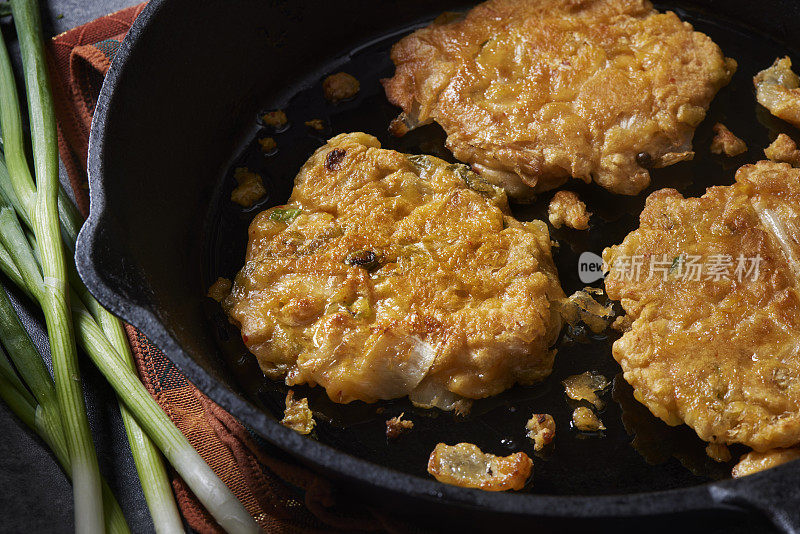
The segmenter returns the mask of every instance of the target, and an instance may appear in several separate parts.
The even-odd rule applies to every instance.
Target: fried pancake
[[[376,138],[362,133],[341,134],[316,151],[301,169],[288,204],[261,212],[250,225],[246,262],[224,304],[231,320],[241,328],[242,338],[267,375],[294,384],[321,385],[335,402],[373,401],[410,395],[419,404],[450,408],[462,398],[479,398],[497,394],[517,382],[531,384],[550,374],[555,350],[551,350],[562,324],[554,302],[564,297],[551,256],[548,229],[542,221],[520,222],[509,215],[505,194],[464,167],[429,156],[411,156],[381,148]]]
[[[397,134],[434,120],[448,133],[447,145],[456,157],[493,182],[504,185],[512,196],[552,189],[571,177],[596,182],[614,193],[637,194],[650,183],[649,168],[669,165],[693,157],[691,138],[717,91],[729,82],[736,66],[707,35],[697,32],[671,12],[658,13],[647,0],[491,0],[471,9],[464,19],[432,24],[400,40],[390,54],[397,68],[394,77],[383,82],[389,100],[404,111],[391,130]]]
[[[623,368],[625,380],[633,386],[635,397],[669,425],[689,424],[703,440],[719,443],[741,443],[760,451],[800,443],[800,299],[798,295],[798,259],[800,255],[800,171],[786,164],[764,161],[738,169],[735,185],[709,188],[703,197],[684,199],[676,190],[666,189],[650,194],[640,218],[640,228],[628,235],[622,244],[603,251],[608,297],[620,301],[633,324],[613,346],[613,355]]]

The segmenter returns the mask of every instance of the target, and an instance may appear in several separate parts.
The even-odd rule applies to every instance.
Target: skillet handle
[[[717,502],[740,507],[752,510],[764,516],[783,534],[800,534],[800,461],[794,461],[787,464],[736,480],[729,480],[710,486],[710,493]]]

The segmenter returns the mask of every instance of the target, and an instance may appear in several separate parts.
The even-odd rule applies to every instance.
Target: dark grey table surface
[[[73,531],[72,491],[67,479],[51,456],[41,445],[37,438],[21,425],[5,406],[0,403],[0,533],[64,533]],[[83,365],[82,370],[87,386],[90,416],[103,472],[118,498],[133,533],[149,533],[154,531],[135,472],[113,394],[89,365]],[[98,17],[138,3],[138,0],[43,0],[43,15],[48,31],[54,35],[85,23]],[[13,36],[13,28],[5,21],[2,28],[9,39]],[[41,333],[34,328],[34,336],[41,348]],[[38,321],[34,315],[25,323],[34,324]]]

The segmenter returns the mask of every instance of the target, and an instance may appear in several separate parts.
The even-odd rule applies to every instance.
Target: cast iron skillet
[[[339,480],[370,503],[425,516],[448,526],[496,525],[499,517],[525,525],[596,520],[622,520],[679,514],[693,518],[724,509],[729,520],[744,509],[758,509],[785,532],[800,530],[799,461],[738,481],[725,480],[731,465],[716,465],[703,455],[703,445],[688,428],[667,428],[631,398],[630,388],[617,377],[602,416],[608,428],[604,436],[583,436],[569,430],[570,407],[558,382],[565,376],[593,368],[612,378],[620,371],[610,355],[611,338],[589,336],[579,328],[564,332],[553,376],[539,386],[514,389],[498,397],[477,403],[468,418],[413,409],[406,401],[336,406],[321,391],[304,388],[321,423],[310,440],[277,424],[286,387],[265,379],[214,302],[202,296],[217,276],[232,277],[242,265],[247,223],[261,209],[285,201],[301,163],[329,136],[346,131],[365,131],[378,136],[385,146],[413,153],[432,153],[447,157],[439,127],[429,126],[400,140],[389,139],[385,127],[398,110],[387,103],[377,81],[393,72],[387,49],[401,36],[444,11],[469,8],[456,2],[395,1],[303,2],[152,0],[125,40],[103,85],[90,140],[91,215],[80,236],[76,255],[81,276],[98,299],[116,314],[143,330],[199,388],[251,427],[266,442]],[[792,131],[756,106],[749,77],[781,55],[792,52],[792,38],[800,33],[800,4],[790,1],[755,4],[748,0],[702,1],[666,5],[710,35],[741,65],[735,79],[718,97],[695,138],[696,161],[659,171],[651,188],[676,187],[687,195],[700,195],[708,185],[731,183],[735,167],[761,158],[761,150],[779,130]],[[524,423],[532,411],[553,413],[559,427],[555,449],[535,459],[534,482],[525,492],[494,494],[438,484],[425,474],[426,457],[436,442],[470,441],[495,454],[533,449],[524,436]],[[554,231],[560,245],[554,254],[567,293],[583,287],[577,276],[577,255],[617,243],[634,228],[645,197],[616,197],[593,187],[573,185],[595,214],[590,232]],[[240,210],[228,200],[232,186],[231,169],[244,165],[264,175],[269,197],[251,210]],[[357,99],[334,107],[323,100],[319,81],[339,69],[359,77],[363,88]],[[709,156],[710,125],[720,119],[748,142],[750,153],[731,160]],[[395,442],[385,442],[384,420],[403,411],[416,422],[413,433]],[[256,122],[259,109],[286,108],[291,126],[277,133]],[[537,204],[512,207],[521,219],[541,218],[550,195],[543,195]],[[278,153],[263,155],[255,140],[264,134],[276,137]],[[327,130],[319,134],[304,127],[304,120],[324,118]]]

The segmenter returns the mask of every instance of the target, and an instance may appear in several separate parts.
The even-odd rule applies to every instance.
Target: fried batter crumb
[[[623,315],[616,318],[611,325],[611,328],[616,331],[623,333],[630,329],[633,322],[629,315]]]
[[[764,151],[766,157],[770,160],[781,163],[788,163],[794,167],[800,167],[800,151],[792,138],[785,134],[781,133]]]
[[[561,316],[571,325],[575,325],[582,322],[588,326],[593,333],[597,334],[605,330],[614,319],[613,308],[613,304],[603,305],[593,298],[591,294],[602,294],[602,290],[595,288],[588,287],[583,290],[577,291],[567,298],[561,299],[557,304],[557,308]]]
[[[309,408],[306,397],[295,401],[293,390],[289,390],[286,397],[285,402],[286,407],[284,413],[284,417],[281,421],[281,424],[296,431],[301,434],[307,435],[312,431],[316,424],[313,418],[313,414]]]
[[[438,443],[432,452],[428,464],[428,472],[440,482],[462,487],[481,489],[487,491],[505,491],[510,489],[519,490],[523,488],[532,471],[532,461],[524,452],[518,452],[506,457],[500,457],[483,452],[474,444],[462,443],[452,446],[442,443]]]
[[[578,430],[585,432],[596,432],[606,430],[606,428],[594,411],[586,407],[579,407],[574,410],[572,417],[573,426]]]
[[[277,148],[277,145],[275,139],[271,137],[266,137],[264,138],[260,138],[258,141],[260,145],[263,152],[267,153],[271,152]]]
[[[704,107],[685,104],[680,106],[677,112],[677,119],[680,121],[693,127],[697,127],[705,119],[706,111]]]
[[[231,200],[244,207],[250,207],[266,195],[266,189],[264,188],[261,176],[245,168],[235,168],[234,177],[238,184],[231,194]]]
[[[710,149],[713,154],[724,154],[729,157],[733,157],[741,154],[747,151],[747,147],[744,141],[735,135],[722,123],[717,123],[712,127],[715,134],[711,144]]]
[[[534,413],[527,423],[525,428],[528,430],[527,437],[534,441],[534,451],[540,451],[554,440],[556,428],[553,417],[549,414],[538,414]]]
[[[287,116],[283,110],[276,110],[265,113],[261,118],[265,125],[270,126],[277,129],[285,126],[288,122]]]
[[[232,285],[231,281],[226,278],[220,277],[208,288],[207,296],[218,302],[220,302],[229,295]]]
[[[721,463],[725,463],[731,460],[731,455],[730,451],[726,445],[721,443],[709,443],[705,450],[707,456],[716,462]]]
[[[548,217],[550,222],[555,228],[559,228],[563,225],[576,230],[584,230],[588,228],[589,219],[592,214],[587,211],[585,203],[581,201],[577,195],[571,191],[558,191],[551,200],[548,209]]]
[[[731,473],[733,478],[739,478],[769,469],[773,468],[793,460],[800,459],[800,449],[795,448],[793,449],[774,449],[763,452],[752,451],[742,456],[739,461],[733,468]]]
[[[388,128],[389,133],[396,137],[402,137],[418,126],[415,121],[404,112],[402,112],[392,120]]]
[[[325,98],[331,102],[335,103],[352,98],[359,92],[360,84],[356,78],[349,74],[342,72],[328,76],[323,82],[323,89]]]
[[[795,126],[800,128],[800,78],[791,70],[792,64],[789,56],[776,59],[772,66],[758,73],[753,80],[756,90],[757,101],[775,116]]]
[[[320,119],[311,119],[313,120],[305,121],[305,126],[317,131],[323,131],[325,126],[323,121]]]
[[[684,152],[666,154],[654,162],[653,167],[657,168],[661,168],[673,165],[685,161],[692,161],[696,153],[693,151],[686,151]]]
[[[472,408],[473,402],[471,399],[460,399],[452,403],[452,409],[457,416],[466,417],[470,412]]]
[[[404,433],[413,429],[414,425],[412,421],[403,419],[404,413],[401,414],[386,421],[386,437],[389,439],[395,439]]]
[[[569,376],[561,383],[564,385],[567,396],[572,399],[578,401],[588,401],[599,409],[604,408],[604,403],[597,393],[604,391],[609,385],[609,381],[602,375],[594,371],[588,371],[581,374]]]

